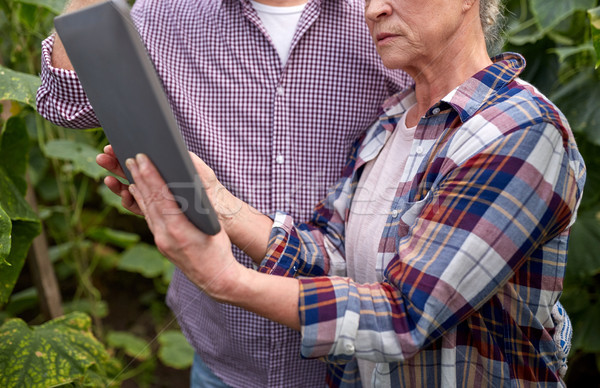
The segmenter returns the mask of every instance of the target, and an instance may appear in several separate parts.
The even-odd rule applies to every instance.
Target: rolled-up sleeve
[[[70,70],[52,67],[51,58],[55,37],[54,33],[42,42],[41,71],[41,84],[37,91],[36,100],[37,110],[42,117],[57,125],[69,128],[93,128],[101,126],[75,72]]]
[[[300,276],[305,276],[346,275],[345,257],[343,247],[343,223],[326,222],[324,217],[316,216],[312,223],[295,225],[291,216],[280,212],[272,216],[273,224],[269,241],[267,254],[259,267],[259,271],[268,274],[291,277]],[[320,213],[317,209],[316,214]]]
[[[326,196],[315,208],[310,222],[295,224],[293,219],[285,213],[278,212],[271,216],[273,224],[268,245],[267,253],[258,270],[264,273],[290,277],[301,276],[305,277],[324,276],[346,276],[346,267],[344,242],[345,230],[345,221],[355,187],[355,164],[362,139],[358,139],[355,143],[348,159],[341,178],[330,188]]]

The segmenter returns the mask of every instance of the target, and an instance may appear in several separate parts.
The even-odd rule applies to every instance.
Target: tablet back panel
[[[202,232],[215,235],[221,228],[192,163],[158,76],[129,14],[129,6],[121,0],[112,0],[55,18],[55,26],[73,66],[105,133],[130,181],[134,181],[125,167],[125,160],[139,153],[145,153],[153,162],[165,180],[184,213]]]

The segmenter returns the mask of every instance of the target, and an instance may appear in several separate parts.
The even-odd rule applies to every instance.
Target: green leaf
[[[593,46],[595,50],[596,56],[596,68],[600,67],[600,7],[596,7],[596,8],[588,10],[588,13],[590,20],[591,29]]]
[[[7,174],[3,168],[0,168],[0,205],[12,220],[32,221],[37,222],[38,218],[24,198],[19,187],[14,184],[12,180]]]
[[[148,359],[151,355],[150,345],[143,339],[127,332],[122,332],[112,331],[107,336],[107,341],[108,345],[117,348],[123,349],[126,354],[131,357],[142,361]]]
[[[596,78],[592,67],[581,69],[577,75],[559,87],[556,92],[549,97],[562,111],[568,119],[571,126],[574,131],[581,131],[585,133],[590,140],[596,144],[600,145],[600,109],[598,109],[598,101],[600,101],[600,82]]]
[[[600,303],[589,305],[585,314],[578,314],[578,321],[573,321],[574,335],[573,347],[587,352],[596,353],[600,352],[600,332],[598,329],[598,322],[600,322]]]
[[[12,226],[11,250],[6,261],[11,265],[0,265],[0,305],[5,304],[9,299],[26,259],[29,248],[35,236],[40,233],[41,227],[40,222],[35,222],[13,221]]]
[[[11,100],[23,103],[35,108],[35,98],[37,90],[41,82],[39,77],[34,75],[14,71],[0,65],[0,100]]]
[[[531,0],[531,9],[542,29],[548,30],[557,25],[558,23],[578,10],[587,10],[596,5],[596,0]]]
[[[109,310],[108,303],[102,300],[96,301],[85,299],[81,299],[62,303],[65,313],[78,312],[82,312],[96,317],[103,318],[108,316]]]
[[[106,376],[105,367],[111,360],[103,345],[90,333],[91,319],[83,313],[74,313],[53,320],[39,326],[30,327],[20,319],[11,319],[0,327],[0,380],[0,386],[9,388],[16,387],[42,388],[75,382],[80,382],[84,380],[88,372]]]
[[[509,35],[509,42],[515,45],[520,46],[527,44],[536,42],[544,37],[544,31],[537,30],[533,33],[522,33],[513,35]]]
[[[192,365],[194,354],[194,350],[180,331],[168,330],[170,331],[165,331],[159,335],[158,339],[160,346],[158,356],[162,363],[168,366],[178,369],[184,369],[189,367]]]
[[[5,123],[0,140],[0,168],[3,168],[6,174],[12,181],[23,197],[26,193],[27,187],[25,176],[27,168],[29,148],[29,139],[24,118],[16,117],[11,117]]]
[[[162,279],[164,284],[169,285],[172,279],[175,270],[175,266],[172,262],[168,262],[168,263],[167,267],[163,273],[163,275]]]
[[[600,167],[600,146],[593,143],[582,133],[576,133],[576,141],[580,152],[587,166],[586,173],[586,180],[582,198],[578,214],[583,217],[582,214],[589,211],[595,212],[600,211]]]
[[[563,304],[572,321],[580,320],[579,315],[583,314],[583,315],[587,314],[587,310],[591,304],[591,296],[589,292],[586,288],[587,284],[582,284],[581,280],[571,281],[565,279],[563,292],[560,298],[561,303]]]
[[[572,226],[569,245],[567,272],[568,279],[575,279],[579,277],[592,276],[600,272],[600,256],[589,246],[600,246],[600,208],[597,207],[586,211],[580,211],[576,223]]]
[[[514,45],[521,46],[529,43],[533,43],[543,38],[544,34],[544,31],[540,30],[537,24],[535,19],[530,19],[525,21],[517,20],[513,20],[508,26],[506,33],[509,42]]]
[[[35,25],[36,14],[38,10],[37,7],[31,5],[26,3],[22,3],[22,6],[18,9],[18,13],[19,19],[21,23],[26,29],[30,31],[34,29]]]
[[[69,241],[64,243],[51,246],[48,251],[50,261],[53,263],[57,262],[57,261],[68,256],[76,246],[76,243],[72,241]]]
[[[120,212],[124,212],[128,210],[123,208],[121,201],[121,197],[114,193],[105,185],[101,185],[98,189],[98,193],[102,198],[104,203],[115,208]]]
[[[20,314],[29,309],[38,308],[39,298],[38,299],[37,289],[32,286],[21,291],[13,293],[10,298],[9,302],[4,306],[4,310],[8,312],[13,316],[16,316]]]
[[[47,157],[65,160],[72,162],[75,170],[77,172],[81,171],[86,175],[94,179],[98,179],[106,174],[105,170],[96,163],[96,156],[98,155],[99,151],[87,144],[70,140],[62,139],[47,142],[45,153]]]
[[[7,260],[11,249],[11,241],[12,223],[9,217],[0,205],[0,270],[2,270],[4,265],[10,265]]]
[[[97,227],[93,228],[87,232],[87,236],[99,242],[111,244],[115,245],[119,247],[126,248],[131,246],[139,242],[140,238],[138,234],[121,231],[106,227]]]
[[[27,186],[24,176],[27,168],[28,142],[27,132],[23,120],[18,118],[10,118],[5,124],[0,141],[0,305],[7,303],[23,266],[29,248],[33,239],[41,230],[39,219],[24,198]]]
[[[552,39],[557,45],[572,46],[576,44],[576,42],[570,37],[561,32],[559,32],[555,30],[548,30],[547,33],[548,37]]]
[[[139,243],[124,252],[117,267],[122,270],[139,273],[145,277],[150,278],[154,278],[159,276],[169,269],[169,261],[153,246],[143,243]]]
[[[100,185],[97,192],[102,198],[104,203],[109,206],[114,207],[119,213],[123,214],[139,216],[123,207],[121,201],[121,197],[114,193],[105,185]]]
[[[548,51],[558,55],[560,62],[565,62],[567,58],[576,55],[583,53],[589,52],[593,52],[594,48],[589,44],[584,44],[579,46],[561,47],[553,48]]]
[[[48,169],[50,162],[42,153],[39,147],[35,146],[29,148],[29,159],[28,178],[30,182],[35,187],[40,181],[43,178],[47,175]]]
[[[67,0],[18,0],[19,3],[28,4],[38,6],[49,10],[58,15],[58,14],[62,13],[65,7]]]

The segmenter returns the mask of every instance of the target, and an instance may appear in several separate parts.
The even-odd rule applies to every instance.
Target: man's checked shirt
[[[564,115],[532,86],[518,78],[526,63],[518,54],[504,54],[494,59],[494,64],[473,76],[432,107],[417,125],[413,144],[380,241],[376,269],[380,283],[359,284],[344,276],[344,229],[352,208],[352,199],[364,165],[377,156],[405,110],[416,101],[411,89],[389,99],[380,118],[353,149],[342,178],[316,208],[311,223],[297,225],[285,213],[275,213],[269,251],[260,268],[262,272],[301,278],[299,311],[302,328],[302,356],[323,357],[330,362],[328,381],[331,386],[360,386],[356,356],[378,362],[372,381],[375,386],[410,387],[458,386],[462,387],[563,386],[558,371],[560,366],[559,353],[552,336],[556,326],[550,313],[561,293],[566,262],[569,228],[575,219],[585,180],[585,168]]]
[[[377,117],[382,103],[411,82],[404,72],[387,70],[379,58],[364,21],[364,2],[360,0],[311,0],[307,3],[295,33],[287,62],[283,67],[267,32],[249,0],[136,0],[132,10],[132,17],[160,76],[187,146],[214,169],[220,181],[237,196],[266,214],[283,209],[299,220],[308,220],[314,206],[338,178],[353,143]],[[321,361],[301,359],[298,355],[300,334],[236,307],[217,303],[204,294],[177,269],[169,288],[167,300],[188,340],[211,370],[228,385],[246,388],[315,387],[325,383],[325,366]],[[75,73],[50,67],[53,37],[43,42],[42,85],[38,94],[38,110],[45,117],[59,125],[76,128],[99,126],[98,122]],[[253,263],[241,250],[233,248],[237,259],[250,267]]]

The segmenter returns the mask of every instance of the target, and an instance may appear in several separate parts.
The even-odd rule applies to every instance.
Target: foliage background
[[[77,386],[185,386],[193,352],[182,336],[163,299],[174,268],[156,251],[143,221],[121,209],[119,200],[100,183],[104,172],[94,162],[95,156],[107,142],[101,130],[76,131],[54,126],[35,113],[34,95],[39,84],[40,42],[52,31],[52,18],[64,8],[64,0],[0,0],[0,98],[1,104],[0,172],[0,386],[8,387],[60,385]],[[515,51],[524,54],[528,64],[523,78],[531,82],[554,101],[569,119],[588,168],[588,177],[578,219],[573,228],[562,301],[571,316],[575,332],[566,382],[574,386],[589,386],[600,377],[600,239],[600,73],[600,8],[597,0],[506,0],[506,39],[497,51]],[[32,272],[24,265],[33,237],[41,235],[60,285],[64,316],[48,321],[39,307],[40,296],[32,281]],[[33,194],[34,202],[25,200],[27,189]]]
[[[101,130],[74,131],[52,125],[35,112],[35,95],[39,82],[41,41],[51,33],[53,17],[64,8],[65,0],[0,0],[0,98],[2,102],[0,145],[0,387],[44,387],[52,385],[93,386],[186,386],[193,353],[164,302],[165,293],[174,267],[151,244],[152,240],[143,220],[123,210],[118,199],[100,182],[105,172],[95,164],[95,157],[107,142]],[[43,230],[46,250],[58,280],[65,315],[48,322],[40,309],[40,294],[33,284],[33,272],[24,264],[32,238]],[[25,201],[25,193],[29,187],[35,201]],[[28,205],[37,202],[36,210]]]

